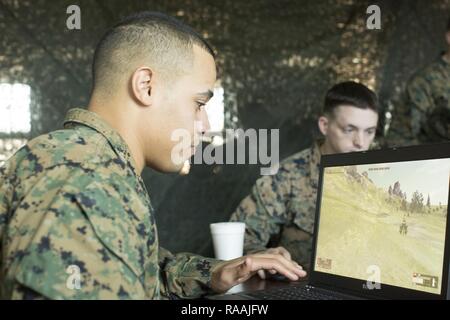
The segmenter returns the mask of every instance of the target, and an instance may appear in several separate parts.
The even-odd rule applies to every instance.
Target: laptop
[[[312,255],[308,282],[274,289],[223,295],[220,299],[413,299],[449,299],[449,256],[450,252],[449,219],[450,143],[434,144],[323,156],[321,160]]]

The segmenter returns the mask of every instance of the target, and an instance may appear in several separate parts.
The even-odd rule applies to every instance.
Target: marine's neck
[[[325,138],[325,141],[321,144],[319,149],[320,149],[321,156],[329,154],[331,154],[335,153],[331,146],[329,144],[327,140]]]

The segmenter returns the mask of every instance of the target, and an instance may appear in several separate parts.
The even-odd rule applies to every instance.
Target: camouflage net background
[[[370,86],[379,94],[383,109],[383,115],[379,131],[380,143],[388,128],[390,112],[395,106],[407,80],[414,71],[435,59],[444,48],[444,36],[446,20],[450,12],[450,0],[437,1],[409,0],[384,1],[324,0],[319,1],[251,0],[244,1],[224,0],[105,1],[71,0],[54,1],[34,0],[0,0],[0,108],[0,159],[0,163],[25,142],[39,134],[60,128],[66,111],[74,106],[85,106],[88,101],[91,83],[90,65],[95,46],[104,31],[122,17],[137,11],[147,10],[160,11],[177,17],[202,33],[212,44],[218,53],[219,83],[224,90],[225,128],[280,128],[280,155],[281,159],[310,145],[317,133],[316,120],[321,108],[325,91],[336,82],[344,80],[358,80]],[[173,251],[189,251],[207,255],[213,255],[208,223],[227,220],[238,204],[249,192],[260,171],[258,165],[194,165],[189,176],[165,175],[146,169],[143,175],[156,211],[161,245]],[[382,30],[367,30],[366,25],[366,8],[373,3],[381,7]],[[66,8],[74,3],[81,8],[81,30],[68,30],[66,26]],[[29,85],[29,102],[23,107],[23,97],[28,92],[17,88],[14,83]],[[19,95],[22,102],[11,103]]]

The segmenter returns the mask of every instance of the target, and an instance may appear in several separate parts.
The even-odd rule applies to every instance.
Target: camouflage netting
[[[218,52],[219,77],[225,92],[226,128],[280,128],[280,158],[284,157],[308,146],[317,133],[315,120],[320,110],[324,93],[331,85],[340,80],[355,79],[369,85],[379,93],[384,111],[393,106],[407,79],[416,69],[434,59],[444,47],[445,22],[450,12],[450,1],[358,1],[354,0],[320,1],[201,0],[127,1],[86,1],[0,0],[0,83],[24,83],[31,86],[32,93],[30,138],[60,127],[65,113],[70,107],[87,105],[91,83],[90,64],[95,45],[104,31],[121,17],[140,10],[156,10],[177,16],[205,35]],[[211,256],[212,250],[208,224],[227,219],[240,201],[249,191],[259,173],[258,165],[195,165],[189,176],[165,175],[146,169],[143,174],[156,211],[162,245],[174,251],[191,251]],[[381,7],[382,30],[366,30],[366,7],[375,3]],[[70,31],[66,27],[66,7],[75,3],[81,7],[82,29]],[[379,132],[382,137],[386,122],[384,116]],[[7,135],[0,133],[0,139],[7,139]]]

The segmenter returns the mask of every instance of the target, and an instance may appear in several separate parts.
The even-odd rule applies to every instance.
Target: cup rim
[[[211,223],[210,225],[210,229],[212,234],[237,234],[244,233],[245,231],[245,223],[243,222],[220,222],[216,223]]]

